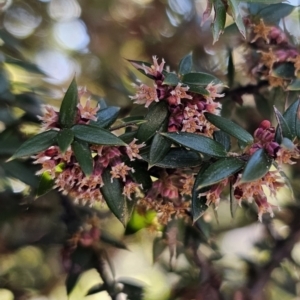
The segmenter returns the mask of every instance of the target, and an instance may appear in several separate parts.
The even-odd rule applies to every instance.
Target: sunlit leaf
[[[107,145],[118,145],[122,146],[126,145],[122,140],[110,132],[102,128],[94,126],[88,125],[76,125],[72,127],[72,131],[74,132],[74,136],[78,139],[92,144]]]
[[[231,9],[233,17],[234,20],[240,32],[245,39],[246,36],[246,31],[245,27],[244,22],[241,15],[239,11],[239,1],[237,0],[228,0],[228,4]]]
[[[63,128],[64,127],[68,128],[75,124],[75,122],[77,114],[78,108],[77,110],[78,98],[78,93],[77,86],[76,82],[74,78],[68,88],[62,101],[59,113],[59,122]]]
[[[203,187],[212,185],[221,181],[229,177],[237,172],[241,169],[242,169],[245,164],[245,162],[237,158],[233,157],[229,157],[227,158],[222,158],[211,164],[208,168],[203,171],[202,168],[201,168],[197,177],[198,187],[198,189]]]
[[[77,141],[77,140],[72,143],[72,149],[74,153],[76,159],[85,175],[88,176],[92,174],[93,170],[93,160],[90,148],[88,144],[88,143],[81,141]]]
[[[287,87],[288,90],[293,91],[299,91],[300,89],[300,79],[297,78],[293,80]]]
[[[205,136],[195,134],[191,133],[182,132],[178,133],[161,133],[162,135],[171,140],[183,146],[196,151],[209,155],[219,157],[223,157],[227,155],[227,154],[223,146],[219,143]]]
[[[264,149],[259,149],[251,156],[246,165],[242,174],[242,176],[240,182],[241,183],[249,182],[257,180],[263,177],[269,170],[272,164],[273,159],[266,154]]]
[[[43,132],[39,134],[34,136],[23,143],[19,149],[15,152],[11,159],[20,158],[20,157],[29,156],[45,150],[51,146],[55,144],[55,139],[58,133],[58,131],[50,130],[49,131]]]
[[[253,142],[253,139],[252,135],[248,133],[248,132],[238,125],[230,120],[210,113],[205,113],[205,118],[206,116],[207,120],[220,129],[232,136],[245,143],[249,144]]]
[[[50,172],[43,172],[43,173],[40,177],[40,179],[38,187],[36,192],[36,196],[40,196],[47,193],[48,192],[52,190],[54,185],[54,181],[49,173]]]
[[[58,146],[59,146],[61,152],[63,153],[66,151],[73,141],[74,137],[74,134],[72,130],[68,128],[63,128],[58,134],[56,138]]]

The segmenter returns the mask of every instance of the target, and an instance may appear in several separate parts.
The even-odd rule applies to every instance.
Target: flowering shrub
[[[119,108],[107,106],[104,101],[97,103],[91,99],[82,102],[83,91],[78,89],[74,79],[70,85],[64,97],[59,111],[46,105],[44,115],[40,117],[42,124],[40,133],[26,141],[15,153],[11,159],[32,156],[40,169],[37,173],[41,178],[37,194],[41,195],[55,188],[81,205],[92,205],[99,202],[108,208],[126,227],[135,213],[146,217],[148,212],[154,212],[155,222],[150,221],[148,225],[155,230],[164,226],[164,233],[154,246],[159,255],[165,247],[169,247],[171,259],[177,255],[179,228],[176,224],[183,222],[186,230],[187,244],[192,245],[198,266],[203,268],[203,261],[196,256],[200,241],[189,240],[196,227],[201,230],[202,217],[210,206],[216,211],[223,198],[229,196],[231,215],[235,204],[255,202],[259,221],[263,222],[264,213],[274,216],[274,206],[269,201],[284,186],[290,186],[283,166],[295,164],[300,157],[300,138],[299,99],[290,102],[282,112],[274,106],[274,114],[277,124],[272,124],[270,120],[264,118],[252,133],[222,115],[222,104],[227,95],[228,86],[211,73],[198,72],[194,66],[192,53],[180,60],[178,72],[171,72],[165,61],[154,56],[152,63],[129,60],[133,67],[154,82],[150,86],[139,80],[133,84],[136,93],[128,97],[136,104],[144,107],[146,112],[143,116],[130,115],[123,118],[119,117]],[[292,44],[286,34],[276,25],[266,25],[264,18],[242,18],[234,1],[227,2],[239,31],[246,37],[245,55],[252,63],[247,65],[246,71],[257,85],[262,82],[272,89],[279,88],[286,93],[299,90],[300,55],[297,47]],[[88,263],[78,271],[74,258],[81,251],[91,257],[104,282],[101,286],[91,290],[89,295],[106,289],[113,298],[123,291],[118,282],[108,277],[102,266],[103,255],[94,260],[94,252],[102,235],[99,229],[99,218],[89,217],[69,237],[62,251],[64,265],[69,274],[67,281],[68,293],[72,289],[81,272],[90,267]],[[216,43],[224,29],[227,6],[224,1],[209,1],[203,17],[204,23],[214,7],[215,17],[212,27],[213,39]],[[243,100],[237,91],[235,101],[242,104]],[[123,282],[123,288],[129,285]],[[216,288],[221,286],[217,281]]]

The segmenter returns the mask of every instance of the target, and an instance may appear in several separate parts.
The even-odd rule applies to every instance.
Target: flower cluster
[[[131,173],[135,170],[124,163],[126,161],[140,159],[139,150],[144,144],[136,144],[137,139],[135,139],[126,146],[120,146],[90,145],[90,149],[92,154],[93,166],[93,173],[89,176],[85,175],[80,166],[71,147],[69,147],[63,154],[60,150],[58,146],[52,146],[36,155],[34,163],[42,166],[38,174],[48,173],[54,181],[55,187],[64,194],[67,194],[84,203],[92,203],[103,199],[100,189],[104,184],[102,177],[104,171],[108,169],[110,171],[111,179],[118,178],[123,182],[123,193],[127,198],[131,200],[134,194],[142,187],[132,179]],[[76,124],[87,124],[92,120],[97,120],[96,114],[100,107],[92,107],[91,102],[88,100],[84,106],[80,102],[77,107],[78,108]],[[55,129],[60,130],[60,126],[58,120],[58,113],[51,107],[46,107],[46,114],[41,118],[44,130],[51,129]]]
[[[295,78],[300,70],[300,53],[294,46],[290,44],[286,35],[282,30],[274,26],[266,26],[262,18],[258,24],[251,24],[250,28],[251,28],[250,36],[252,36],[250,43],[255,43],[259,57],[259,61],[255,62],[255,67],[250,71],[254,75],[259,75],[261,79],[267,79],[271,87],[279,87],[286,88],[290,81],[290,80],[284,77],[275,75],[277,74],[272,71],[284,63],[289,63],[293,64]]]
[[[219,84],[214,85],[213,83],[208,84],[205,90],[205,95],[197,94],[189,91],[190,87],[187,85],[180,82],[175,86],[164,84],[165,73],[163,68],[165,63],[164,59],[159,65],[158,60],[154,55],[153,59],[153,63],[150,67],[133,63],[136,68],[143,71],[154,80],[153,88],[140,82],[133,85],[137,90],[136,94],[130,97],[136,104],[145,104],[145,107],[149,107],[152,102],[167,101],[170,114],[169,118],[168,127],[168,132],[179,132],[179,131],[202,134],[211,137],[216,128],[205,119],[204,112],[209,112],[214,114],[218,114],[221,107],[220,103],[214,101],[216,98],[223,97],[223,94],[219,94],[218,91],[223,85]]]
[[[153,182],[152,186],[144,198],[139,201],[140,209],[146,208],[147,210],[150,209],[155,210],[158,214],[158,218],[159,222],[163,224],[167,224],[173,217],[186,217],[188,212],[190,211],[190,206],[191,194],[194,183],[194,175],[191,171],[189,172],[185,172],[182,170],[161,170],[157,180]]]

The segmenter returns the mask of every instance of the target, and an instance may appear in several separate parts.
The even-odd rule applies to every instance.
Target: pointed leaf
[[[151,105],[145,119],[148,123],[141,124],[138,130],[137,134],[137,138],[139,142],[143,142],[149,140],[156,132],[161,126],[163,122],[164,122],[168,115],[168,109],[167,105],[165,101],[161,101],[163,102],[154,103]]]
[[[110,132],[102,128],[88,125],[76,125],[72,127],[72,131],[74,132],[74,136],[78,139],[92,144],[107,145],[116,145],[125,146],[126,144],[119,138]]]
[[[228,0],[228,4],[231,9],[233,17],[234,20],[240,32],[245,39],[246,35],[246,31],[245,27],[241,14],[240,14],[238,6],[239,6],[239,1],[237,0]]]
[[[278,124],[276,131],[275,140],[280,143],[281,143],[283,138],[287,138],[291,140],[293,139],[293,135],[292,135],[289,127],[285,119],[282,115],[276,108],[274,105],[274,110],[275,114]]]
[[[212,185],[221,181],[229,177],[237,172],[241,169],[242,169],[245,164],[245,162],[237,158],[233,157],[230,157],[226,158],[222,158],[212,164],[204,171],[201,168],[197,177],[198,185],[199,183],[198,189],[203,187]]]
[[[193,63],[192,58],[192,54],[189,54],[182,58],[181,62],[180,60],[179,69],[179,74],[182,75],[186,74],[192,71]]]
[[[152,142],[151,145],[149,156],[149,162],[150,166],[156,165],[158,163],[164,158],[170,149],[172,142],[161,135],[157,133],[154,137]]]
[[[113,124],[117,119],[119,115],[120,107],[113,106],[109,106],[109,107],[99,110],[96,115],[97,119],[97,121],[90,121],[90,125],[102,127],[100,128],[107,128]]]
[[[298,117],[299,108],[300,102],[300,100],[297,100],[289,106],[287,110],[283,113],[283,116],[290,130],[292,137],[292,141],[297,135],[297,128],[300,128],[300,121]]]
[[[253,138],[251,134],[250,134],[245,130],[241,127],[235,123],[225,118],[209,113],[205,113],[205,118],[206,116],[207,120],[220,129],[232,136],[243,142],[248,144],[253,143]]]
[[[210,94],[208,90],[205,88],[201,86],[193,85],[190,84],[188,85],[189,89],[188,91],[191,92],[198,94],[205,95],[203,96],[208,96]]]
[[[138,160],[134,160],[134,161],[127,162],[127,165],[135,170],[135,172],[131,173],[131,176],[136,183],[142,184],[143,188],[143,190],[147,190],[151,188],[152,184],[151,176],[147,170],[148,165],[147,164],[146,162]]]
[[[59,132],[52,130],[48,130],[50,131],[43,132],[39,134],[34,136],[23,143],[19,149],[15,152],[11,159],[20,158],[20,157],[29,156],[45,150],[51,146],[55,144],[55,139],[58,133]]]
[[[289,62],[285,63],[280,64],[278,67],[277,67],[272,70],[271,74],[272,76],[281,78],[286,79],[292,79],[294,78],[295,68],[293,63]]]
[[[221,1],[223,0],[213,0],[214,8],[215,12],[215,16],[214,20],[212,24],[213,42],[213,44],[219,40],[220,34],[222,34],[224,30],[226,18],[226,9],[224,3]]]
[[[91,175],[93,171],[93,160],[90,148],[88,144],[88,143],[81,141],[77,141],[77,140],[72,143],[72,149],[74,153],[75,157],[81,168],[84,174],[87,176]]]
[[[300,89],[300,79],[298,78],[297,78],[293,80],[287,87],[288,90],[293,91],[299,91]]]
[[[71,83],[67,90],[65,95],[62,101],[59,114],[59,121],[60,125],[64,128],[68,128],[75,124],[75,122],[77,114],[78,108],[77,110],[78,98],[78,94],[77,85],[74,77]]]
[[[248,161],[242,174],[242,179],[241,177],[240,183],[242,183],[254,181],[259,179],[265,175],[269,170],[272,164],[273,159],[266,154],[264,149],[259,149],[252,155]]]
[[[270,24],[276,24],[283,18],[287,16],[293,11],[295,7],[291,5],[284,3],[279,3],[281,4],[277,4],[269,5],[260,10],[258,16],[259,17],[263,19],[265,23]]]
[[[86,296],[93,295],[97,293],[99,293],[106,290],[106,288],[105,284],[97,284],[97,285],[89,289],[86,295]]]
[[[54,181],[49,173],[50,172],[45,172],[40,176],[40,180],[39,185],[37,189],[36,194],[37,197],[47,193],[48,192],[52,190],[54,185]]]
[[[214,140],[218,142],[223,145],[227,152],[228,151],[229,151],[231,147],[231,145],[230,136],[225,132],[221,130],[217,131],[215,131],[213,135],[214,136]]]
[[[74,134],[72,130],[67,128],[63,128],[58,134],[56,140],[61,152],[63,153],[66,151],[73,141],[74,137]]]
[[[222,82],[219,79],[214,76],[210,74],[198,72],[191,72],[193,73],[188,73],[183,75],[182,80],[182,82],[188,85],[190,84],[195,85],[199,85],[206,86],[211,83],[217,84]]]
[[[128,200],[123,194],[123,185],[120,180],[115,178],[111,182],[111,177],[110,170],[106,169],[103,174],[102,177],[104,185],[100,189],[108,206],[111,211],[120,221],[125,227],[130,218],[135,203],[134,200]]]
[[[219,157],[223,157],[227,155],[227,154],[223,146],[219,143],[205,136],[195,134],[191,133],[181,132],[179,133],[161,133],[162,135],[171,140],[183,146],[207,155]]]
[[[205,195],[203,195],[199,197],[199,195],[206,192],[210,189],[209,187],[205,187],[205,188],[199,190],[198,188],[199,184],[199,176],[200,178],[199,172],[196,178],[192,191],[192,211],[193,223],[195,223],[204,213],[207,209],[208,207],[206,204],[207,200]],[[205,162],[205,164],[201,166],[201,169],[203,173],[207,168],[208,168],[209,164]]]
[[[228,86],[231,88],[233,86],[234,82],[235,72],[235,68],[233,58],[232,49],[229,49],[228,52],[228,65],[227,72]]]
[[[179,83],[179,79],[177,75],[174,73],[168,73],[164,79],[163,83],[162,84],[166,85],[175,86]]]

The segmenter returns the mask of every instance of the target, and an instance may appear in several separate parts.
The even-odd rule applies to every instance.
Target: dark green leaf
[[[206,204],[207,200],[205,195],[203,195],[199,197],[200,194],[207,192],[210,188],[208,187],[198,190],[199,182],[199,172],[196,178],[192,191],[192,211],[193,223],[195,223],[204,213],[207,209],[208,207]],[[209,167],[209,163],[206,163],[201,166],[202,173],[203,172]]]
[[[106,290],[106,288],[105,284],[97,284],[97,285],[89,289],[86,295],[86,296],[93,295],[97,293],[99,293]]]
[[[287,138],[291,140],[293,140],[294,137],[293,136],[291,133],[290,129],[285,119],[279,111],[274,106],[274,110],[278,125],[276,132],[275,139],[277,142],[281,143],[281,142],[283,138]]]
[[[123,134],[118,137],[123,141],[123,142],[128,144],[129,143],[136,137],[137,131],[135,130],[136,131],[132,131],[126,132]]]
[[[180,60],[179,69],[179,74],[182,75],[186,74],[192,71],[193,63],[192,58],[192,54],[189,54],[182,58],[181,62]]]
[[[226,9],[224,4],[222,0],[213,0],[213,3],[215,12],[215,16],[214,20],[212,24],[213,42],[213,44],[219,40],[220,33],[221,34],[222,34],[224,30],[226,18]]]
[[[49,173],[50,172],[45,172],[41,175],[39,184],[36,193],[36,197],[41,196],[52,190],[54,185],[54,181]]]
[[[177,75],[174,73],[168,73],[164,79],[163,83],[161,84],[173,86],[177,86],[178,82],[179,84],[179,79]]]
[[[240,2],[255,3],[271,4],[282,3],[282,2],[286,2],[286,0],[237,0]]]
[[[91,175],[93,171],[93,160],[90,148],[88,144],[88,143],[80,141],[75,140],[72,144],[72,149],[76,158],[76,159],[80,166],[84,174],[87,176]]]
[[[55,139],[58,133],[59,132],[52,130],[48,130],[50,131],[43,132],[39,134],[34,136],[23,143],[19,149],[15,152],[11,159],[13,159],[32,155],[47,149],[55,143]]]
[[[246,165],[241,178],[240,183],[242,183],[254,181],[259,179],[265,175],[269,170],[272,164],[272,158],[270,157],[266,154],[264,149],[259,149],[252,155]]]
[[[119,114],[120,108],[120,107],[111,106],[106,108],[105,108],[98,111],[96,117],[97,117],[97,121],[90,121],[90,125],[98,126],[102,128],[107,128],[114,123],[117,119]]]
[[[241,169],[242,169],[245,164],[245,162],[237,158],[233,157],[229,157],[227,158],[222,158],[212,164],[206,169],[203,172],[202,168],[201,168],[197,177],[198,187],[198,189],[203,187],[212,185],[221,181],[229,177],[237,172]]]
[[[203,96],[208,96],[210,94],[208,90],[207,90],[203,87],[202,86],[192,85],[190,84],[189,86],[189,90],[187,91],[192,92],[198,94],[205,95]]]
[[[141,124],[145,122],[146,122],[144,116],[129,116],[131,117],[127,117],[120,120],[125,124]]]
[[[258,17],[262,18],[266,24],[276,24],[283,18],[287,16],[293,11],[295,7],[291,5],[285,3],[281,3],[279,4],[275,4],[266,6],[265,8],[261,9],[258,15]]]
[[[228,86],[231,88],[233,86],[234,82],[235,72],[235,68],[233,58],[232,51],[230,48],[228,51],[228,65],[227,72]]]
[[[243,142],[248,144],[253,143],[253,137],[245,130],[241,127],[235,123],[225,118],[209,113],[205,113],[205,118],[206,116],[207,120],[220,129],[232,136]]]
[[[226,156],[227,154],[222,144],[219,143],[205,136],[195,134],[191,133],[181,132],[179,133],[161,133],[162,135],[179,144],[183,146],[191,149],[211,156],[222,157]]]
[[[164,137],[158,133],[156,133],[152,141],[149,156],[149,167],[151,167],[154,165],[155,165],[161,161],[166,155],[170,149],[172,142]]]
[[[77,110],[78,98],[78,94],[77,85],[74,77],[71,83],[67,90],[65,95],[62,101],[59,114],[59,123],[60,123],[62,127],[66,127],[68,128],[75,124],[75,122],[77,114],[78,108]]]
[[[137,135],[137,139],[140,141],[138,142],[142,142],[146,141],[152,137],[161,126],[163,122],[164,122],[168,115],[168,109],[167,105],[165,101],[160,101],[162,102],[154,103],[150,106],[149,111],[146,116],[145,119],[148,123],[141,124],[138,130]]]
[[[188,85],[190,84],[195,85],[199,85],[206,86],[211,83],[217,84],[222,82],[219,79],[214,76],[210,74],[198,72],[191,72],[193,73],[188,73],[183,75],[182,80],[182,82]]]
[[[214,136],[214,140],[218,142],[223,145],[227,152],[228,151],[229,151],[231,147],[231,143],[230,136],[225,132],[221,130],[217,131],[215,131],[213,135]]]
[[[286,79],[290,79],[294,78],[294,76],[295,68],[293,63],[287,62],[288,63],[283,63],[278,66],[272,70],[271,74],[272,76],[281,78]]]
[[[229,195],[230,199],[230,210],[231,216],[233,219],[238,206],[238,201],[235,199],[234,194],[234,189],[231,181],[230,184],[230,191]]]
[[[131,167],[136,171],[132,173],[131,172],[131,176],[134,180],[136,182],[143,185],[143,190],[147,190],[152,186],[152,182],[151,177],[148,171],[147,172],[147,167],[148,167],[146,162],[137,160],[132,161],[128,162],[127,161],[127,165]]]
[[[127,223],[130,218],[133,208],[134,202],[133,200],[129,200],[122,194],[123,190],[123,185],[119,179],[114,178],[111,183],[111,177],[110,170],[106,169],[103,174],[102,177],[104,185],[101,189],[101,193],[102,193],[107,204],[112,213],[116,216],[125,227]]]
[[[68,275],[66,279],[66,284],[65,282],[66,286],[67,294],[68,296],[72,291],[76,285],[77,282],[81,274],[79,273],[72,273],[68,274]]]
[[[124,279],[119,279],[118,282],[123,284],[124,286],[124,287],[122,292],[126,294],[127,294],[128,298],[126,299],[131,300],[142,300],[144,299],[143,294],[143,288],[144,290],[143,284],[134,279],[128,279],[122,278]]]
[[[228,4],[231,9],[233,17],[234,20],[240,32],[243,36],[245,39],[246,35],[246,31],[245,27],[244,22],[240,13],[239,10],[238,5],[239,7],[239,1],[237,0],[228,0]]]
[[[66,151],[73,141],[74,137],[73,131],[71,129],[65,128],[58,133],[56,140],[57,140],[57,143],[62,153],[63,153]]]
[[[125,146],[126,144],[119,138],[110,132],[102,128],[88,125],[74,125],[76,126],[72,127],[72,131],[74,132],[74,136],[78,139],[92,144],[107,145],[116,145]]]
[[[300,79],[297,78],[293,80],[287,87],[288,90],[293,91],[299,91],[300,89]]]

